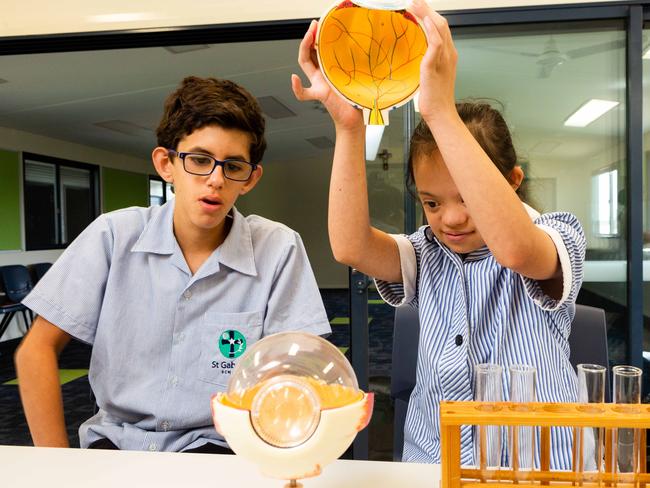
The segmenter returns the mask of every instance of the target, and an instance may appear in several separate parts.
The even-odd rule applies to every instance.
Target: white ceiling
[[[313,104],[296,102],[290,88],[290,74],[297,71],[297,40],[213,45],[204,49],[174,55],[162,47],[103,51],[7,56],[1,57],[0,78],[8,81],[0,85],[0,126],[12,128],[147,159],[155,142],[154,131],[161,113],[164,98],[186,74],[229,78],[244,85],[258,97],[274,96],[298,116],[268,121],[269,148],[265,162],[302,157],[331,157],[331,149],[319,149],[306,142],[307,138],[325,136],[333,139],[333,130],[327,115],[316,109]],[[586,128],[565,128],[562,123],[571,113],[590,98],[603,98],[625,102],[624,32],[619,30],[599,31],[562,31],[551,25],[545,34],[523,32],[500,35],[485,35],[466,29],[455,32],[459,58],[457,97],[489,97],[503,103],[506,116],[522,153],[531,157],[541,150],[550,158],[571,159],[594,155],[625,135],[624,103]],[[595,53],[566,61],[554,67],[547,78],[539,78],[541,55],[549,46],[550,32],[561,56],[594,46]],[[401,154],[399,132],[402,122],[400,109],[390,114],[392,128],[384,143],[394,155]],[[94,125],[117,119],[141,128],[128,135]],[[620,43],[616,49],[606,49],[609,42]]]

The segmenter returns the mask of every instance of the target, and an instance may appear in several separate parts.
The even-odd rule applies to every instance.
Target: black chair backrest
[[[577,304],[569,340],[570,350],[570,361],[577,372],[577,365],[583,363],[598,364],[609,368],[605,314],[603,309]],[[391,394],[414,388],[415,383],[419,330],[419,324],[418,311],[410,306],[396,308],[393,337],[391,388]],[[606,394],[609,398],[609,378],[606,387]]]
[[[576,309],[569,338],[570,354],[570,361],[577,372],[577,364],[597,364],[609,368],[606,322],[605,314],[603,309],[582,305],[576,305]],[[606,374],[605,395],[606,402],[610,400],[610,373]]]
[[[392,356],[391,393],[393,397],[402,392],[411,390],[415,387],[419,334],[419,321],[418,310],[410,306],[404,306],[395,309]]]
[[[29,271],[26,266],[20,265],[0,266],[0,278],[2,279],[4,290],[9,300],[13,302],[19,303],[28,295],[32,288],[32,283]]]
[[[46,262],[37,263],[31,264],[28,267],[31,273],[32,280],[33,286],[42,278],[52,265],[52,263]]]
[[[395,401],[395,412],[399,411],[397,402],[407,402],[399,406],[402,411],[407,404],[410,393],[415,386],[419,335],[420,329],[418,311],[410,306],[396,308],[395,313],[392,358],[391,389],[391,396]],[[581,305],[576,305],[576,310],[569,339],[571,364],[577,371],[577,365],[582,363],[598,364],[609,368],[605,314],[602,309]],[[405,412],[401,412],[400,416],[395,415],[394,434],[395,439],[394,454],[394,460],[401,460]],[[610,379],[607,373],[605,389],[605,400],[610,401]]]

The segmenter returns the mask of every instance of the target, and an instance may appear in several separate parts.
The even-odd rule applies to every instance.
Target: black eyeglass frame
[[[222,167],[224,177],[233,181],[245,182],[249,180],[252,174],[257,168],[258,164],[249,162],[244,160],[234,159],[219,160],[209,154],[192,152],[181,152],[171,149],[166,149],[170,155],[176,155],[183,162],[183,168],[187,173],[198,176],[208,176],[212,174],[218,165]],[[193,156],[191,155],[205,157],[211,159],[213,163],[212,169],[207,173],[197,173],[187,170],[185,163],[186,156]],[[233,178],[227,175],[224,165],[229,162],[245,163],[251,167],[251,171],[245,179],[239,179]]]

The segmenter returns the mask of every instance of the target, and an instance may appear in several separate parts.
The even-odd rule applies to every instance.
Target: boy
[[[211,395],[226,388],[232,370],[247,347],[265,335],[288,330],[301,330],[316,334],[330,333],[329,323],[300,236],[283,225],[255,216],[244,217],[233,207],[238,197],[252,190],[263,175],[260,163],[265,149],[264,120],[256,100],[245,90],[229,80],[189,77],[166,99],[164,115],[157,130],[158,146],[152,152],[154,166],[163,179],[175,187],[175,198],[161,207],[123,209],[99,216],[67,249],[23,302],[39,316],[15,355],[24,410],[35,446],[68,446],[57,369],[57,357],[72,336],[93,345],[89,379],[100,411],[80,426],[80,446],[140,450],[223,452],[228,448],[212,425],[209,403]]]

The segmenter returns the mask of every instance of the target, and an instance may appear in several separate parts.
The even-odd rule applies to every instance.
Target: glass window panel
[[[30,159],[24,161],[24,177],[25,227],[27,250],[60,248],[73,241],[96,216],[96,200],[94,180],[95,170],[68,166],[55,161],[49,162],[52,158],[44,157],[48,162]]]
[[[165,189],[166,201],[167,201],[171,200],[174,196],[173,185],[169,184],[170,183],[165,183]]]
[[[91,174],[89,170],[60,166],[60,199],[62,210],[61,217],[61,244],[67,244],[73,241],[94,218],[93,205],[93,197],[91,187]]]
[[[155,179],[151,179],[149,183],[150,183],[150,205],[161,205],[164,203],[163,182]]]
[[[648,166],[650,162],[648,155],[650,148],[650,48],[644,41],[643,64],[643,145],[643,227],[643,292],[644,328],[643,351],[644,363],[650,360],[650,243],[650,202],[648,182]],[[650,39],[650,24],[646,23],[644,27],[643,36],[645,40]],[[644,376],[650,373],[646,371]]]
[[[55,246],[59,243],[57,237],[59,234],[57,216],[58,212],[56,194],[56,167],[52,164],[25,160],[24,165],[25,180],[24,189],[25,215],[25,232],[27,249],[41,249]]]
[[[404,233],[404,207],[405,177],[403,117],[405,110],[401,107],[390,112],[390,124],[385,126],[375,158],[366,163],[370,218],[372,226],[389,233]]]
[[[567,211],[576,215],[584,226],[587,248],[583,286],[577,301],[603,308],[607,311],[610,357],[613,362],[624,362],[627,317],[626,272],[626,249],[624,181],[627,168],[625,142],[625,33],[621,22],[595,22],[546,24],[455,29],[454,33],[459,56],[456,94],[458,99],[485,99],[502,110],[512,132],[520,163],[525,173],[529,204],[542,212]],[[565,122],[575,112],[592,99],[610,101],[615,106],[582,127],[566,126]]]

